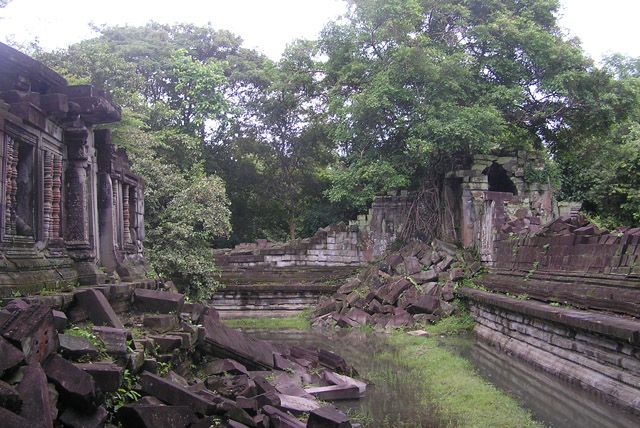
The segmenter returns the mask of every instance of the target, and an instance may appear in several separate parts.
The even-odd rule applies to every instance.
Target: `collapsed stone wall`
[[[456,231],[449,239],[459,241],[466,247],[476,247],[483,262],[493,264],[497,258],[494,243],[500,234],[503,225],[516,219],[534,227],[548,222],[557,217],[558,210],[548,178],[544,158],[536,152],[520,151],[510,156],[488,155],[475,155],[465,167],[449,173],[445,184],[444,197],[452,208],[452,216],[444,218],[447,230]]]
[[[341,268],[348,274],[356,268],[381,256],[396,239],[402,230],[412,195],[406,191],[400,191],[376,198],[369,212],[346,224],[342,223],[332,225],[319,229],[312,237],[285,243],[276,243],[260,240],[254,243],[242,243],[231,249],[222,249],[214,250],[214,257],[217,265],[222,270],[222,282],[261,282],[265,280],[265,273],[274,273],[269,277],[282,281],[289,277],[289,274],[304,273],[310,282],[324,279],[323,275],[334,273]]]

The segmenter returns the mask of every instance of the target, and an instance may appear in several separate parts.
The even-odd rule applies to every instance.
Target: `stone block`
[[[317,409],[321,407],[317,401],[306,398],[291,395],[281,394],[276,394],[279,402],[279,407],[287,411],[295,413],[306,413],[312,410]]]
[[[419,272],[411,276],[417,283],[422,284],[429,282],[433,282],[437,281],[438,277],[438,274],[432,269],[428,269],[430,270]]]
[[[184,303],[184,297],[182,294],[144,289],[136,289],[134,292],[134,305],[135,309],[142,312],[161,313],[172,313],[179,314],[182,310]]]
[[[424,295],[418,300],[411,303],[407,308],[407,312],[411,314],[425,313],[429,314],[434,313],[440,304],[439,300],[436,296],[428,295]]]
[[[422,267],[422,266],[420,262],[416,257],[412,256],[408,257],[404,257],[404,267],[405,275],[412,275],[417,273],[421,271]]]
[[[92,332],[100,338],[104,344],[107,353],[116,356],[123,356],[127,354],[127,333],[125,330],[116,328],[101,326],[93,327]]]
[[[96,325],[101,326],[105,326],[122,329],[124,328],[123,324],[111,306],[104,294],[95,289],[88,289],[75,294],[75,300],[76,304],[87,316],[89,320]]]
[[[227,373],[234,375],[238,375],[243,374],[248,375],[248,372],[245,366],[238,362],[234,360],[230,359],[218,359],[208,362],[204,369],[204,374],[209,375]]]
[[[159,333],[164,333],[168,331],[176,329],[178,326],[178,320],[176,315],[172,314],[145,314],[143,320],[143,326],[149,329]]]
[[[17,310],[11,320],[0,327],[0,334],[5,338],[19,345],[28,363],[41,362],[51,354],[57,351],[59,344],[58,338],[55,329],[51,309],[44,305],[40,304],[32,304],[21,310]]]
[[[346,414],[332,406],[325,406],[310,412],[307,424],[307,428],[351,428],[352,426]]]
[[[87,412],[79,411],[72,407],[66,409],[58,419],[63,423],[65,427],[74,428],[100,428],[104,427],[108,414],[107,410],[102,406],[100,406],[92,412],[87,414]]]
[[[82,337],[70,335],[61,334],[59,335],[60,349],[60,354],[67,359],[76,360],[84,358],[93,359],[98,357],[99,353],[97,349],[86,339]]]
[[[24,355],[22,351],[14,346],[4,338],[0,337],[0,375],[5,371],[10,369],[18,365],[24,361]]]
[[[175,349],[179,349],[182,345],[182,339],[180,336],[170,335],[153,335],[149,337],[154,340],[157,349],[159,353],[169,353]]]
[[[17,414],[19,413],[22,406],[22,400],[18,392],[15,388],[8,384],[0,380],[0,406],[9,410]]]
[[[65,313],[57,310],[53,310],[52,313],[54,321],[54,325],[55,329],[59,332],[63,332],[67,327],[68,323],[68,319]]]
[[[268,417],[269,423],[268,427],[279,428],[305,428],[305,424],[300,421],[294,417],[270,405],[267,405],[262,408],[262,412]]]
[[[169,381],[151,373],[144,372],[140,379],[142,390],[145,394],[152,395],[169,404],[176,406],[188,406],[195,412],[204,415],[211,415],[216,413],[217,409],[215,404],[209,400],[202,397],[183,386]]]
[[[319,349],[318,360],[320,364],[332,370],[333,371],[345,373],[352,371],[343,358],[337,354],[331,351],[324,349]]]
[[[34,422],[26,419],[5,408],[0,407],[0,419],[4,428],[34,428]]]
[[[124,378],[123,375],[123,368],[115,364],[107,362],[97,362],[93,363],[81,363],[75,364],[78,368],[92,377],[97,387],[104,393],[112,393],[122,386]]]
[[[320,400],[326,401],[347,400],[355,400],[360,398],[360,393],[358,387],[354,385],[340,384],[342,385],[334,385],[315,387],[306,388],[305,391]]]
[[[192,410],[187,406],[182,405],[174,406],[169,406],[161,404],[148,404],[140,401],[135,403],[125,405],[118,410],[116,417],[123,428],[187,428],[195,418]],[[210,422],[208,426],[212,426]]]
[[[96,398],[95,383],[92,377],[76,366],[58,355],[51,355],[42,366],[48,379],[55,384],[63,399],[68,403],[75,407],[96,409]]]
[[[34,363],[25,367],[23,373],[23,377],[20,383],[16,388],[23,401],[21,415],[32,423],[28,426],[36,426],[39,428],[53,428],[52,414],[53,408],[51,404],[49,390],[45,373],[39,363]]]

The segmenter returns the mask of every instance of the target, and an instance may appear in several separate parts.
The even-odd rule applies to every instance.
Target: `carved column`
[[[49,152],[45,151],[43,157],[43,166],[44,172],[43,183],[44,187],[43,192],[43,238],[46,239],[50,238],[51,226],[52,221],[53,199],[53,154]]]
[[[67,188],[66,208],[67,212],[66,240],[72,244],[90,248],[88,238],[87,185],[87,169],[89,161],[89,157],[87,143],[88,132],[86,128],[73,128],[66,131],[65,135],[68,151],[68,160],[69,162],[66,174]]]
[[[17,172],[18,152],[17,143],[11,138],[7,138],[7,160],[6,183],[5,193],[6,197],[5,224],[5,231],[7,235],[16,235],[15,218],[15,210],[17,187]]]
[[[123,231],[124,243],[131,243],[130,224],[130,217],[129,194],[129,185],[123,183],[122,191],[123,197]]]
[[[62,171],[62,157],[54,154],[53,159],[52,184],[51,223],[49,237],[52,238],[60,238],[61,211],[61,201]]]

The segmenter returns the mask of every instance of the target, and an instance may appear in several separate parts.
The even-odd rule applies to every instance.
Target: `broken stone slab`
[[[200,321],[200,319],[206,309],[205,306],[200,303],[184,303],[182,309],[182,314],[187,314],[193,323],[198,324]]]
[[[276,394],[279,402],[279,407],[287,411],[298,413],[306,413],[310,411],[322,407],[317,401],[306,398],[283,394]]]
[[[181,348],[182,344],[182,337],[173,335],[153,335],[149,337],[155,342],[158,352],[163,354],[172,352],[175,349]]]
[[[451,255],[446,255],[443,260],[438,263],[435,268],[436,273],[437,272],[442,272],[449,268],[449,266],[453,263],[454,259]]]
[[[387,323],[384,328],[398,328],[407,326],[413,323],[413,318],[408,312],[401,309],[395,313]]]
[[[97,362],[93,363],[79,363],[75,364],[78,368],[92,377],[97,387],[104,393],[112,393],[117,391],[123,384],[124,378],[123,368],[114,363],[106,362]]]
[[[305,428],[305,424],[294,417],[270,405],[267,405],[262,408],[262,412],[269,418],[269,427],[278,428]]]
[[[99,326],[106,326],[120,329],[124,328],[123,324],[111,306],[109,302],[103,293],[93,288],[75,294],[74,299],[79,309],[83,311],[92,323]]]
[[[63,423],[65,427],[74,428],[103,428],[108,416],[108,411],[102,406],[100,406],[92,412],[87,414],[86,412],[80,411],[72,407],[66,409],[59,418],[59,421]]]
[[[146,404],[140,400],[140,401],[125,405],[120,408],[117,413],[116,418],[123,428],[185,428],[190,425],[195,418],[193,412],[189,406],[181,405]]]
[[[357,323],[361,325],[366,325],[370,320],[370,316],[368,313],[361,309],[355,308],[351,308],[346,314],[347,317],[353,320]]]
[[[351,428],[352,426],[347,415],[332,406],[325,406],[310,412],[307,424],[307,428]]]
[[[403,262],[404,266],[404,271],[405,271],[404,275],[412,275],[417,273],[421,271],[422,267],[421,263],[420,262],[417,257],[411,256],[409,257],[405,257]]]
[[[346,295],[351,293],[361,285],[361,283],[360,279],[356,278],[355,278],[340,287],[337,291],[337,293]]]
[[[383,302],[390,305],[394,305],[397,301],[400,295],[409,288],[411,287],[411,283],[405,279],[401,278],[391,284],[391,286],[383,297]]]
[[[94,326],[92,332],[100,338],[104,344],[106,352],[109,354],[117,356],[123,356],[127,354],[127,331],[125,330],[111,327],[101,326]]]
[[[176,315],[170,314],[145,314],[143,320],[143,326],[149,329],[159,333],[164,333],[178,328],[178,320]]]
[[[413,302],[408,306],[406,310],[411,314],[426,313],[434,313],[440,304],[440,300],[436,297],[431,295],[424,295],[418,300]]]
[[[134,292],[134,305],[135,309],[142,312],[159,313],[167,314],[172,313],[179,314],[182,310],[184,303],[184,297],[182,294],[176,293],[143,289],[136,289]]]
[[[96,398],[95,383],[92,376],[82,370],[69,361],[58,355],[52,355],[44,362],[43,367],[48,379],[55,384],[65,402],[75,407],[96,409]]]
[[[256,427],[257,425],[249,413],[248,413],[233,401],[225,401],[221,406],[224,411],[224,416],[230,421],[234,421],[243,425],[243,426]]]
[[[441,294],[442,299],[448,302],[454,299],[453,286],[452,282],[448,282],[442,287]]]
[[[234,420],[230,420],[226,422],[226,427],[229,428],[249,428],[251,426],[247,425],[243,424]],[[252,420],[253,424],[252,426],[257,426],[256,422]]]
[[[354,385],[342,384],[340,385],[334,385],[314,387],[306,388],[305,391],[320,400],[326,401],[349,400],[359,399],[361,395],[360,396],[359,388]]]
[[[207,363],[203,371],[207,375],[211,375],[223,373],[228,373],[234,375],[238,375],[243,374],[248,375],[248,372],[245,366],[238,362],[234,360],[230,359],[217,359]]]
[[[27,419],[32,423],[28,426],[36,426],[46,428],[53,428],[52,412],[52,408],[47,380],[45,373],[39,363],[33,363],[23,368],[23,376],[21,382],[16,388],[23,401],[20,415]]]
[[[7,409],[0,406],[0,421],[2,421],[2,428],[34,428],[35,425],[34,422],[22,417]]]
[[[319,358],[318,360],[320,364],[334,371],[339,372],[345,373],[354,371],[349,367],[344,358],[333,352],[325,349],[319,349]]]
[[[246,375],[222,376],[214,375],[209,377],[204,381],[207,388],[218,393],[224,397],[231,399],[235,399],[238,395],[247,396],[253,396],[257,394],[257,388],[255,383]]]
[[[5,371],[11,369],[15,367],[24,361],[24,355],[22,351],[14,346],[4,338],[0,337],[0,375]]]
[[[65,313],[57,310],[52,310],[52,313],[54,321],[54,325],[55,329],[59,332],[63,332],[67,327],[68,323],[68,319]]]
[[[199,345],[203,351],[217,357],[227,358],[231,358],[240,362],[248,368],[269,369],[273,368],[273,354],[276,350],[273,345],[268,342],[251,338],[243,333],[225,326],[208,315],[204,317],[205,338]]]
[[[454,268],[449,271],[449,280],[455,282],[460,280],[464,278],[465,274],[463,268],[457,267],[458,268]]]
[[[169,381],[151,373],[144,372],[140,379],[142,390],[145,394],[153,395],[164,402],[176,406],[188,406],[195,412],[204,415],[209,415],[216,414],[218,411],[216,404],[189,390],[183,386]]]
[[[437,281],[438,277],[438,275],[435,270],[431,269],[428,270],[419,272],[413,275],[412,276],[412,277],[417,283],[422,284],[429,282],[433,282]]]
[[[41,362],[50,355],[58,350],[59,343],[57,334],[54,326],[52,313],[50,308],[41,304],[32,304],[21,310],[17,310],[15,316],[9,321],[0,327],[0,333],[2,336],[15,344],[19,344],[27,363]]]
[[[0,407],[3,407],[15,413],[19,413],[22,406],[22,400],[18,392],[15,388],[8,384],[0,380]]]
[[[65,358],[73,360],[78,360],[83,358],[94,359],[98,357],[99,353],[95,346],[85,338],[77,336],[61,334],[58,336],[60,344],[60,353]]]
[[[358,380],[349,376],[329,371],[324,371],[323,377],[327,383],[334,385],[341,385],[356,386],[358,389],[361,395],[365,393],[367,385],[365,381]]]

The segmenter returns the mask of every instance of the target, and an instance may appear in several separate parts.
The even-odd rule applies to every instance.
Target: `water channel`
[[[396,427],[400,428],[427,427],[438,428],[451,425],[438,416],[437,403],[433,397],[424,396],[424,389],[408,369],[393,361],[398,358],[378,358],[383,353],[397,353],[386,341],[383,336],[358,330],[348,330],[337,332],[282,330],[259,330],[247,332],[255,337],[280,343],[324,347],[340,354],[359,371],[361,377],[372,381],[364,398],[358,401],[337,403],[338,407],[352,415],[366,428]],[[579,388],[536,370],[475,340],[472,335],[439,338],[439,345],[471,361],[482,377],[517,400],[532,412],[534,418],[550,428],[568,428],[639,427],[640,420],[600,400]]]

